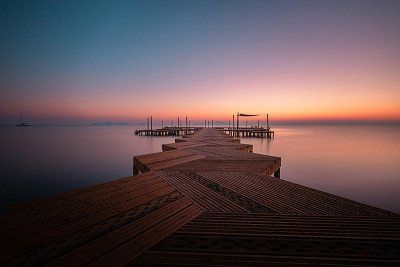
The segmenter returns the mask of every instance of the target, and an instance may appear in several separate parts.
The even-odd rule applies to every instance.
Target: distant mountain
[[[144,122],[140,122],[138,123],[134,123],[133,125],[139,126],[146,125],[148,124]]]
[[[124,122],[97,122],[90,125],[93,126],[126,126],[131,124]]]

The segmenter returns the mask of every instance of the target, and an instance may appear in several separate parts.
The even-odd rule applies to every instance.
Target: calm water
[[[161,144],[174,141],[175,137],[140,137],[132,134],[132,127],[119,126],[115,127],[72,126],[64,127],[34,127],[22,128],[14,127],[0,127],[0,186],[1,202],[0,211],[4,211],[8,206],[21,203],[73,189],[103,182],[130,175],[132,171],[132,156],[161,151]],[[276,137],[272,140],[253,138],[244,138],[242,142],[253,144],[255,153],[269,154],[282,157],[281,178],[400,213],[400,126],[286,126],[284,127],[275,127]]]

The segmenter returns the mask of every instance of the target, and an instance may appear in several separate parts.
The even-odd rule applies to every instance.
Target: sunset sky
[[[182,1],[0,1],[0,124],[16,123],[19,112],[23,112],[30,123],[88,123],[107,120],[132,122],[145,120],[147,116],[167,120],[188,115],[194,120],[229,120],[234,113],[268,113],[276,120],[379,120],[400,121],[400,1]]]

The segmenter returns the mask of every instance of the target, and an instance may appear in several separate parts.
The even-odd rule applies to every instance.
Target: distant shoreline
[[[270,124],[272,127],[277,126],[400,126],[400,121],[366,121],[360,122],[342,121],[320,122],[309,122],[311,121],[296,122],[292,121],[288,122],[281,121]],[[77,127],[78,126],[125,126],[146,127],[146,123],[103,123],[99,123],[83,124],[30,124],[30,126],[50,127],[65,126]],[[0,124],[0,127],[20,127],[14,124]],[[228,126],[228,122],[219,121],[216,126]],[[196,123],[192,123],[192,126],[200,127],[204,126],[204,122],[200,122]],[[253,122],[248,125],[254,125],[257,123]],[[216,123],[214,121],[214,126]]]

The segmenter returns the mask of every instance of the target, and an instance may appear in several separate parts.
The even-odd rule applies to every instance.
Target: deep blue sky
[[[199,118],[214,114],[219,118],[240,111],[260,112],[268,106],[270,112],[283,119],[298,118],[363,118],[371,115],[367,111],[372,109],[376,119],[400,119],[399,71],[400,67],[400,1],[93,1],[0,1],[0,123],[13,123],[20,111],[24,111],[32,122],[87,122],[104,119],[119,120],[133,120],[148,115],[149,104],[156,117],[175,117],[183,110]],[[337,107],[340,115],[335,116]]]

